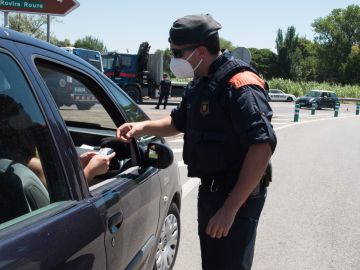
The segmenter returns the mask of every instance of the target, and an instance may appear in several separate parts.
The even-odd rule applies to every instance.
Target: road
[[[294,103],[278,103],[272,102],[274,113],[273,123],[278,137],[278,146],[272,159],[274,172],[273,181],[269,189],[267,201],[259,225],[253,270],[274,269],[359,269],[360,261],[360,215],[358,210],[360,203],[360,185],[358,184],[360,172],[358,164],[360,153],[359,135],[360,131],[360,116],[355,116],[355,105],[341,105],[339,118],[334,118],[334,110],[322,110],[313,115],[306,109],[301,109],[299,123],[293,123]],[[176,270],[185,269],[190,270],[201,269],[196,219],[197,179],[187,179],[186,168],[182,161],[182,136],[167,138],[178,162],[184,191],[181,213],[182,233],[179,252],[175,267]],[[142,107],[154,120],[169,114],[171,107],[165,110],[155,110],[153,106],[143,105]]]

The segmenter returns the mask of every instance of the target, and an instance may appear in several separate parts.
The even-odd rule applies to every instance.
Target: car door
[[[279,100],[284,101],[286,101],[287,97],[285,93],[279,90],[278,89]]]
[[[122,144],[118,145],[116,161],[110,174],[99,178],[97,183],[86,188],[85,196],[98,210],[105,226],[105,246],[107,257],[107,269],[139,269],[147,263],[148,256],[156,245],[155,237],[159,220],[159,204],[161,193],[158,170],[151,167],[140,166],[140,149],[135,141],[129,145]],[[73,59],[69,58],[44,50],[21,45],[21,51],[32,50],[27,54],[27,60],[34,73],[38,74],[39,81],[49,94],[53,93],[52,85],[47,84],[47,77],[71,77],[71,83],[84,88],[96,98],[94,107],[86,109],[79,109],[76,102],[69,106],[60,106],[59,111],[66,125],[67,130],[70,135],[73,152],[80,152],[92,147],[92,151],[97,151],[103,138],[115,138],[116,127],[124,122],[123,112],[130,108],[119,108],[110,93],[97,77],[97,72]],[[131,102],[128,107],[137,106]],[[57,90],[61,94],[67,91]],[[58,97],[53,95],[52,98],[56,99]],[[52,100],[53,105],[57,102]]]
[[[52,109],[44,98],[39,85],[34,79],[26,64],[12,41],[0,38],[0,47],[0,171],[0,269],[24,269],[28,270],[37,269],[106,269],[106,255],[104,247],[105,229],[97,208],[88,200],[82,199],[79,184],[76,179],[72,165],[66,157],[70,155],[59,149],[67,149],[66,139],[68,135],[59,128],[57,120],[52,113]]]

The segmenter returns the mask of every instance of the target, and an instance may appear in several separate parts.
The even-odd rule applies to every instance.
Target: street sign
[[[233,51],[231,52],[236,59],[238,59],[242,60],[248,64],[250,64],[251,60],[251,53],[247,48],[243,47],[238,47]]]
[[[27,1],[21,0],[0,0],[0,11],[9,12],[15,12],[32,13],[48,15],[55,16],[64,16],[66,15],[75,9],[80,5],[76,0],[31,0]]]

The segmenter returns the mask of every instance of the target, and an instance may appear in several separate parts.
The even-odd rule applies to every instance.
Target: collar
[[[233,57],[230,52],[226,51],[225,51],[214,60],[211,64],[209,68],[208,76],[210,77],[216,72],[218,68],[228,61],[232,59]]]

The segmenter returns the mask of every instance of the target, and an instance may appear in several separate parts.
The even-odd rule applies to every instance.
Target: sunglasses
[[[191,46],[179,49],[171,48],[170,47],[171,55],[175,58],[179,58],[183,57],[184,53],[187,51],[193,50],[199,47],[201,45],[195,45]]]

